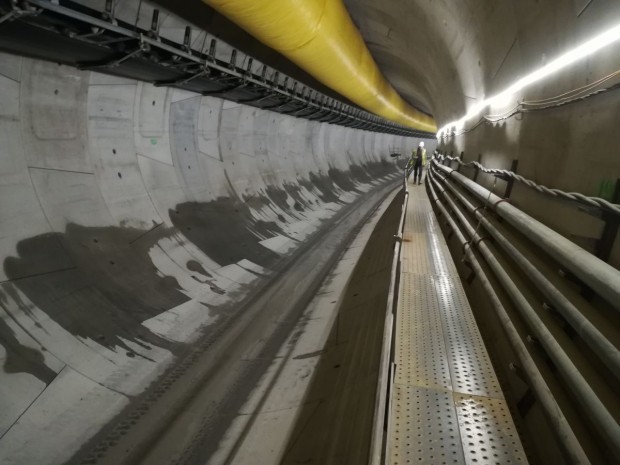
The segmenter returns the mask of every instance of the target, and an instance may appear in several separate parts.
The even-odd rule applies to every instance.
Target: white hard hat
[[[420,142],[419,145],[420,147],[424,147],[424,142]]]

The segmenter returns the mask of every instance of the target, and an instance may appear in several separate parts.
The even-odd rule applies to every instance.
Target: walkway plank
[[[401,269],[395,340],[395,360],[396,366],[389,429],[389,464],[465,464],[469,465],[498,464],[526,464],[527,460],[514,424],[455,267],[423,186],[409,185],[409,201],[407,207],[401,261]]]

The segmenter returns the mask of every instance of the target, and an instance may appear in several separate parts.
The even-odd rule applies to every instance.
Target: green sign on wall
[[[611,179],[602,180],[599,184],[598,195],[599,197],[609,201],[613,201],[614,190],[615,192],[616,181]]]

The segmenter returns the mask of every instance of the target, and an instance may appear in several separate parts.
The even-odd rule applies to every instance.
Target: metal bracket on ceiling
[[[191,55],[192,53],[191,45],[192,31],[190,26],[186,26],[184,35],[183,44],[183,48],[185,52]]]
[[[338,104],[320,93],[304,88],[300,94],[296,90],[297,82],[289,89],[290,78],[285,76],[281,84],[280,73],[264,64],[257,73],[253,73],[253,59],[247,56],[248,64],[241,69],[237,64],[239,51],[233,49],[229,60],[223,61],[215,58],[217,40],[211,39],[208,52],[204,53],[204,42],[200,50],[192,49],[192,30],[190,25],[186,25],[183,40],[176,42],[159,36],[160,22],[160,10],[154,9],[149,29],[140,29],[135,25],[126,24],[115,17],[117,0],[105,0],[105,5],[99,9],[84,7],[74,8],[71,3],[61,4],[59,0],[4,0],[12,7],[0,11],[0,24],[17,20],[30,23],[28,16],[40,16],[33,24],[73,40],[110,48],[110,58],[92,62],[78,62],[76,58],[69,63],[81,69],[94,69],[103,71],[116,68],[115,74],[124,75],[125,63],[135,58],[149,62],[154,66],[165,69],[166,73],[160,73],[160,78],[169,78],[155,82],[156,86],[169,86],[182,87],[199,78],[205,78],[189,88],[194,91],[215,86],[224,87],[219,90],[204,90],[203,95],[223,95],[244,87],[245,96],[233,95],[234,99],[242,97],[240,102],[294,116],[346,126],[364,128],[374,131],[407,135],[420,135],[420,133],[396,124],[391,124],[369,113],[342,103]],[[259,103],[272,98],[267,107],[260,107]],[[124,43],[131,44],[132,40],[137,42],[124,49]],[[133,68],[129,74],[135,77],[135,72]],[[171,80],[171,72],[177,73]],[[205,41],[209,37],[205,31]],[[267,77],[268,69],[272,75]]]
[[[268,106],[262,107],[259,108],[266,110],[270,110],[274,111],[284,106],[289,104],[293,99],[292,97],[288,97],[284,102],[280,102],[280,103]]]
[[[115,13],[116,1],[114,0],[106,0],[105,3],[104,11],[102,14],[102,18],[106,21],[110,22],[112,24],[117,25],[117,22],[115,18]],[[55,3],[59,5],[59,2]]]
[[[209,45],[209,49],[207,53],[206,54],[206,62],[213,63],[215,63],[215,56],[217,45],[217,41],[213,37],[210,41]],[[207,32],[205,30],[205,36],[204,40],[206,41],[207,36]],[[200,51],[201,53],[203,52],[202,48],[204,48],[204,41]]]
[[[238,100],[237,103],[247,104],[252,103],[257,103],[269,98],[270,98],[274,95],[271,94],[264,94],[266,95],[259,96],[254,98]]]
[[[11,0],[11,10],[0,16],[0,24],[16,20],[26,16],[37,16],[42,10],[30,5],[25,2],[20,2],[16,0]]]
[[[146,52],[150,51],[150,46],[143,41],[141,35],[140,39],[140,43],[138,47],[118,58],[109,60],[87,63],[78,63],[77,68],[81,70],[87,70],[106,69],[113,68],[117,67],[126,61],[130,59],[135,58],[141,55]]]
[[[159,41],[160,40],[159,35],[159,10],[154,8],[151,22],[151,26],[149,32],[146,34],[151,38]]]
[[[192,81],[201,77],[206,77],[210,76],[210,70],[205,62],[203,66],[200,70],[185,77],[180,79],[175,80],[159,81],[154,82],[153,85],[157,87],[168,86],[182,86]]]
[[[207,91],[201,92],[201,95],[206,96],[212,96],[223,95],[230,92],[246,86],[245,85],[242,81],[241,83],[224,88],[219,90],[211,91]]]

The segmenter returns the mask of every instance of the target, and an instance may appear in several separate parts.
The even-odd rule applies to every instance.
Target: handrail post
[[[480,170],[478,166],[475,166],[475,172],[473,177],[473,181],[476,182],[477,182],[477,180],[479,173]],[[478,154],[477,160],[479,164],[481,161],[482,154]]]
[[[368,465],[381,465],[383,458],[389,455],[387,440],[385,434],[388,424],[392,383],[391,377],[393,358],[393,344],[395,317],[398,287],[398,279],[400,267],[400,258],[407,206],[409,194],[405,177],[404,184],[404,198],[400,220],[395,240],[390,282],[387,300],[381,355],[375,400],[374,422],[372,428]]]
[[[509,176],[507,180],[507,184],[504,195],[504,198],[509,198],[511,194],[513,188],[514,182],[514,178],[510,177]],[[513,158],[510,169],[513,173],[517,173],[518,164],[518,160]]]
[[[607,212],[603,212],[602,219],[606,222],[601,236],[596,245],[596,256],[607,262],[609,259],[618,231],[620,228],[620,216]],[[611,202],[616,204],[620,203],[620,178],[616,179],[615,187]]]

